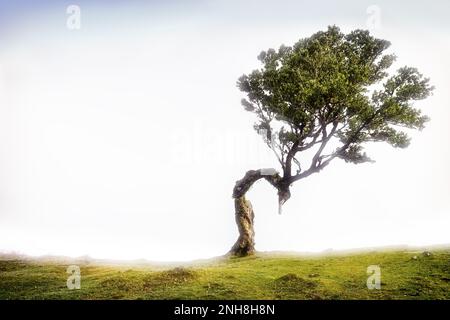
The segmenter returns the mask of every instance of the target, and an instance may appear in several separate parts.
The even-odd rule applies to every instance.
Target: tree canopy
[[[404,66],[391,75],[388,71],[396,58],[393,54],[385,54],[391,43],[374,37],[366,30],[356,30],[344,35],[337,26],[330,26],[327,31],[318,32],[307,38],[301,39],[291,47],[282,45],[278,50],[270,49],[261,52],[258,57],[262,64],[261,68],[240,77],[236,85],[248,96],[241,101],[246,110],[255,114],[257,118],[255,129],[266,133],[264,138],[267,144],[274,152],[284,173],[265,178],[279,190],[280,203],[290,198],[289,186],[294,182],[321,170],[334,159],[338,158],[356,164],[372,161],[364,151],[363,146],[369,142],[385,142],[397,148],[406,148],[411,140],[407,133],[408,129],[422,129],[429,118],[413,105],[414,101],[428,97],[433,89],[426,78],[415,68]]]

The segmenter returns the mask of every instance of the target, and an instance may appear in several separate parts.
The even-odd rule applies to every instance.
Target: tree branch
[[[263,174],[263,168],[258,170],[251,170],[247,171],[244,177],[236,182],[235,186],[233,190],[233,198],[238,198],[246,194],[246,193],[255,182],[262,178],[264,178],[273,186],[278,190],[280,189],[280,181],[282,180],[278,173],[272,174],[274,175]]]
[[[294,157],[297,151],[300,141],[298,138],[293,144],[287,155],[286,160],[286,165],[284,169],[283,176],[285,178],[291,177],[291,174],[292,160]]]

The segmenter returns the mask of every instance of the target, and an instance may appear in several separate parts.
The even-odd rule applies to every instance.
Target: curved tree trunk
[[[244,195],[240,197],[235,199],[234,198],[235,206],[235,217],[236,223],[238,227],[239,232],[239,236],[237,240],[231,249],[230,253],[237,256],[245,256],[253,254],[255,251],[254,244],[255,246],[254,234],[255,236],[253,223],[254,217],[254,213],[250,201],[246,200]]]
[[[245,194],[256,181],[262,178],[264,178],[276,188],[278,189],[279,201],[281,205],[283,203],[288,199],[290,195],[288,187],[282,187],[285,186],[281,183],[281,179],[274,169],[263,169],[259,170],[249,170],[242,179],[237,181],[233,191],[233,196],[235,204],[235,219],[239,233],[239,237],[228,254],[239,256],[245,256],[253,254],[255,252],[254,225],[254,212],[250,201],[245,198]]]

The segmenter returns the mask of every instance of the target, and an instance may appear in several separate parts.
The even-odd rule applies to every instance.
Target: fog
[[[390,50],[399,57],[392,71],[403,65],[416,66],[436,88],[433,96],[416,104],[432,119],[422,132],[414,133],[410,147],[402,150],[382,145],[368,145],[367,152],[377,163],[354,165],[337,160],[321,172],[297,183],[291,189],[292,196],[279,216],[276,191],[264,181],[257,182],[248,195],[255,210],[256,248],[261,251],[279,250],[317,252],[328,249],[344,249],[393,245],[425,245],[450,243],[450,153],[449,64],[450,48],[449,26],[445,15],[450,5],[443,1],[430,8],[428,4],[377,2],[377,24],[373,23],[373,10],[366,10],[374,3],[348,0],[343,7],[323,1],[308,2],[296,1],[259,2],[251,1],[173,2],[169,5],[132,1],[127,5],[80,1],[80,29],[67,28],[67,4],[50,3],[38,6],[27,1],[3,6],[0,40],[0,251],[39,255],[47,254],[117,259],[186,260],[218,256],[229,250],[237,236],[231,192],[235,182],[250,169],[278,166],[277,160],[253,129],[254,118],[239,104],[243,95],[236,86],[237,77],[259,67],[257,56],[261,50],[291,44],[334,23],[346,32],[358,28],[370,28],[375,35],[393,42]]]

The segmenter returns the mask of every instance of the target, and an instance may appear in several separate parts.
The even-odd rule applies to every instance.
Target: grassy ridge
[[[150,265],[104,265],[94,262],[84,261],[57,261],[0,258],[0,299],[450,299],[450,249],[433,251],[429,256],[421,252],[405,251],[374,252],[342,255],[317,256],[267,255],[260,254],[252,257],[224,259],[193,265],[162,267]],[[68,290],[66,284],[67,277],[66,268],[73,263],[79,265],[81,270],[81,290]],[[381,290],[368,290],[366,284],[368,276],[366,268],[370,265],[378,265],[381,269]]]

